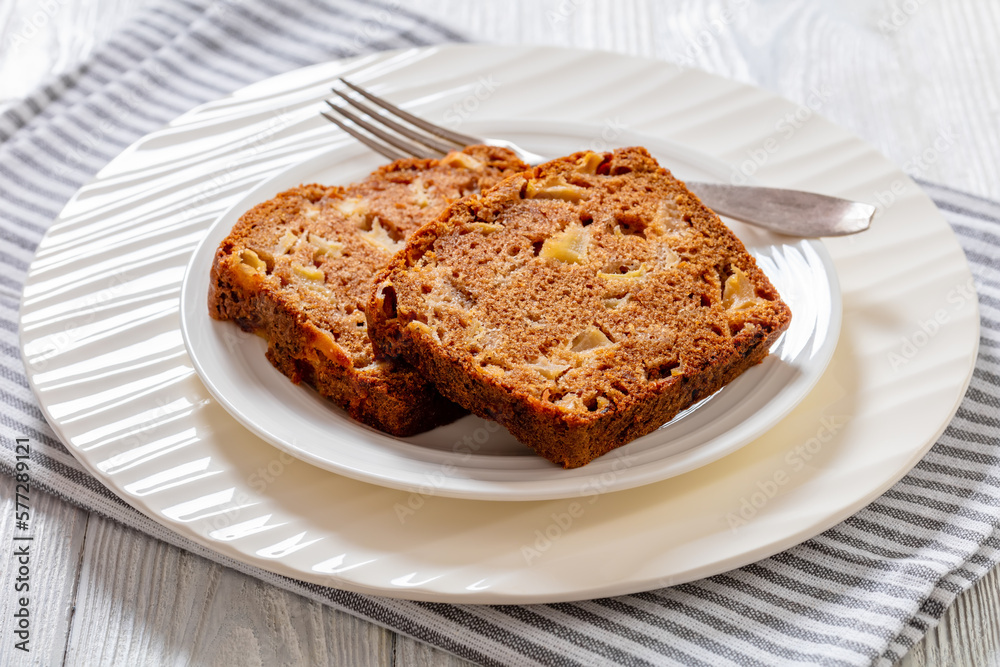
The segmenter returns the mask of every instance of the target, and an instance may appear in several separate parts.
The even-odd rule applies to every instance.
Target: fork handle
[[[691,181],[685,181],[686,185],[710,208],[721,214],[786,235],[802,237],[840,236],[857,233],[868,229],[876,210],[874,206],[811,192],[754,186],[739,186]]]

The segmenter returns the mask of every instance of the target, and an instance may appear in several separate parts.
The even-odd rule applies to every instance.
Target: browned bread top
[[[377,361],[368,335],[364,310],[374,276],[403,244],[405,238],[421,225],[436,218],[453,201],[496,184],[503,177],[527,167],[509,150],[486,146],[472,146],[438,160],[401,160],[385,166],[356,184],[341,188],[307,184],[284,192],[245,213],[215,253],[209,302],[210,313],[217,319],[230,319],[268,339],[270,361],[293,380],[309,382],[327,396],[347,407],[353,417],[399,435],[434,425],[434,418],[421,419],[421,412],[447,413],[438,403],[444,402],[430,384],[405,363]]]
[[[603,154],[580,152],[503,180],[495,189],[452,206],[442,218],[418,231],[378,278],[369,308],[369,325],[377,345],[391,355],[402,355],[427,373],[446,396],[484,417],[495,418],[543,456],[572,468],[655,428],[760,360],[790,321],[790,311],[745,248],[713,212],[641,148],[626,148]]]

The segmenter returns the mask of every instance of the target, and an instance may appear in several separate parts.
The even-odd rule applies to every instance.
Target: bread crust
[[[406,359],[432,380],[444,395],[482,417],[496,420],[543,458],[573,469],[659,427],[685,408],[710,395],[765,358],[769,349],[789,324],[792,313],[736,236],[692,193],[641,148],[626,148],[603,154],[581,152],[509,177],[485,194],[456,203],[437,220],[417,231],[376,279],[367,311],[372,338],[387,357]]]
[[[438,216],[449,204],[527,166],[507,150],[477,145],[439,160],[401,160],[382,167],[361,182],[343,188],[307,184],[285,191],[245,212],[215,253],[207,304],[212,318],[235,321],[243,330],[261,335],[268,343],[267,359],[294,382],[310,384],[322,395],[343,407],[352,418],[396,436],[408,436],[451,421],[466,411],[439,394],[431,382],[405,361],[379,358],[369,340],[364,310],[373,277],[414,229]]]

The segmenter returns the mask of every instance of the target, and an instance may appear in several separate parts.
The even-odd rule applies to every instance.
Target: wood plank
[[[74,619],[67,654],[67,664],[137,664],[150,665],[199,664],[222,665],[350,665],[381,667],[392,665],[393,632],[264,583],[94,515],[88,528]]]
[[[961,595],[947,610],[938,625],[933,629],[897,663],[897,667],[949,667],[957,665],[980,666],[1000,665],[1000,568],[994,568],[990,573]]]
[[[401,635],[396,634],[395,643],[395,667],[469,667],[475,664],[464,659],[445,652],[423,642]]]
[[[0,561],[0,584],[5,592],[0,596],[0,654],[5,656],[3,663],[9,665],[57,665],[62,663],[71,620],[77,579],[81,564],[88,514],[53,496],[34,490],[29,493],[29,532],[15,530],[15,480],[0,475],[0,535],[3,539]],[[12,557],[14,550],[13,535],[31,535],[28,592],[18,592],[13,589],[19,564]],[[29,600],[30,637],[27,654],[12,648],[16,640],[12,620],[20,596],[27,596]]]

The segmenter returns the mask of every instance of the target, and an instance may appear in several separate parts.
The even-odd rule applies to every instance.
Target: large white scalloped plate
[[[125,150],[69,203],[42,242],[25,287],[21,325],[22,351],[30,382],[51,425],[83,465],[129,503],[166,526],[226,556],[292,577],[363,592],[451,602],[516,603],[577,599],[637,591],[711,575],[771,555],[830,527],[878,496],[917,462],[952,417],[971,375],[978,341],[977,304],[963,295],[971,275],[949,226],[915,184],[859,138],[769,92],[658,62],[604,53],[532,47],[450,46],[400,51],[310,67],[265,81],[198,108]],[[316,115],[331,80],[345,75],[433,120],[490,122],[518,118],[618,126],[681,144],[753,174],[759,182],[867,200],[889,189],[902,193],[863,236],[827,241],[843,293],[843,326],[831,364],[807,397],[774,427],[733,454],[668,480],[614,493],[606,492],[621,468],[607,472],[582,498],[514,503],[443,498],[368,484],[313,467],[256,438],[222,409],[197,377],[179,332],[179,293],[185,266],[211,223],[260,182],[347,141]],[[789,134],[780,121],[795,112],[809,119]]]
[[[597,484],[610,493],[678,475],[729,454],[768,430],[801,401],[818,381],[833,354],[840,328],[841,303],[833,263],[820,242],[786,238],[730,221],[794,312],[792,324],[766,361],[660,429],[577,470],[563,470],[518,443],[507,431],[473,416],[403,441],[357,423],[308,388],[291,384],[264,359],[264,340],[234,331],[234,324],[211,320],[206,307],[210,269],[216,248],[243,212],[280,191],[304,183],[349,183],[366,175],[358,168],[370,161],[365,148],[338,147],[284,171],[249,192],[215,222],[193,254],[181,291],[181,329],[189,356],[211,395],[256,436],[312,464],[360,480],[421,493],[481,500],[539,500],[581,496]],[[541,154],[557,156],[588,148],[605,128],[585,123],[505,122],[464,128],[481,136],[505,137]],[[674,143],[616,128],[615,145],[643,145],[681,178],[728,179],[727,165]]]

